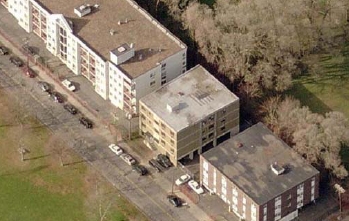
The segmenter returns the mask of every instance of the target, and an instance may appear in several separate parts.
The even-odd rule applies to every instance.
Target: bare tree
[[[278,135],[309,162],[330,171],[339,178],[343,178],[349,175],[342,163],[340,155],[340,150],[349,144],[349,123],[347,118],[340,112],[328,112],[325,116],[311,112],[308,107],[301,107],[299,101],[288,97],[281,101],[279,97],[268,99],[263,105],[266,123]]]
[[[46,145],[53,154],[58,157],[59,161],[61,166],[65,166],[64,159],[65,155],[66,155],[69,148],[67,145],[65,137],[70,135],[63,132],[57,132],[53,133],[49,139],[49,140]]]

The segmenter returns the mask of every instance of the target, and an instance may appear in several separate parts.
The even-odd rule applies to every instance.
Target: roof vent
[[[141,53],[138,57],[139,60],[143,60],[143,55]]]
[[[114,29],[110,29],[110,35],[114,36],[113,35],[115,34],[115,30]]]
[[[134,48],[134,43],[130,43],[130,48]]]
[[[270,165],[271,169],[274,173],[274,174],[279,175],[283,174],[285,172],[285,168],[282,166],[278,165],[278,164],[279,163],[275,162],[274,163]]]
[[[92,8],[89,4],[82,4],[84,5],[80,5],[79,7],[74,8],[74,13],[80,17],[82,17],[91,13],[92,11],[91,7]]]
[[[185,94],[182,92],[178,92],[179,97],[180,96],[183,96]]]
[[[243,144],[241,142],[237,142],[236,145],[237,148],[239,148],[243,147]]]

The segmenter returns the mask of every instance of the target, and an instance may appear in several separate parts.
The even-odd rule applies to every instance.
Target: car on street
[[[92,121],[85,117],[80,117],[79,120],[80,123],[86,127],[84,128],[90,129],[94,126],[93,125]]]
[[[172,166],[173,165],[167,156],[163,154],[158,154],[157,159],[156,159],[163,167],[168,168]]]
[[[9,59],[11,63],[18,67],[22,67],[23,66],[23,62],[20,58],[15,56],[11,56]]]
[[[59,103],[63,103],[63,98],[61,94],[57,92],[53,91],[55,92],[51,92],[49,93],[50,97],[55,101],[53,102]]]
[[[66,79],[61,82],[63,86],[64,86],[70,91],[75,91],[76,89],[75,85],[70,81],[67,79]]]
[[[119,156],[123,153],[123,149],[117,145],[113,143],[108,146],[110,150],[116,154],[118,156]]]
[[[182,204],[182,200],[178,197],[174,195],[171,195],[167,196],[167,198],[172,205],[176,207],[180,207]]]
[[[3,55],[8,55],[9,54],[9,50],[4,46],[0,46],[0,54]]]
[[[34,47],[32,47],[26,44],[25,43],[22,47],[25,52],[26,53],[32,56],[36,55],[36,53]]]
[[[189,181],[191,178],[188,174],[187,174],[180,176],[180,178],[178,178],[175,182],[176,185],[179,186]]]
[[[33,69],[29,68],[31,67],[26,66],[23,70],[24,74],[29,77],[32,78],[33,78],[37,75],[36,74]]]
[[[149,165],[153,167],[157,172],[160,172],[166,169],[154,159],[152,159],[148,161]]]
[[[120,158],[129,165],[133,165],[136,164],[136,161],[131,155],[124,153],[120,155]]]
[[[148,172],[148,171],[146,167],[142,165],[138,164],[136,164],[132,166],[133,170],[137,172],[139,175],[143,176],[149,173]]]
[[[202,187],[194,180],[190,180],[188,183],[189,187],[194,190],[197,194],[201,194],[205,192],[204,191]]]
[[[76,107],[70,104],[65,104],[63,107],[63,108],[73,115],[77,114],[78,111],[76,110],[78,109],[74,108]]]
[[[38,81],[38,83],[37,83],[40,89],[44,92],[49,92],[50,91],[50,87],[49,83],[42,81]]]

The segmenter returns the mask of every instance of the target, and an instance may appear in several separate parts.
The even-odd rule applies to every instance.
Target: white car
[[[66,79],[61,82],[67,89],[71,91],[75,91],[76,89],[76,88],[72,82],[67,79]]]
[[[125,154],[121,154],[120,157],[122,159],[129,165],[133,165],[137,163],[136,162],[135,160],[131,155],[124,153]]]
[[[186,175],[183,175],[175,181],[175,183],[178,187],[179,186],[189,181],[191,178],[188,174],[184,174]]]
[[[197,194],[201,194],[205,192],[204,191],[202,187],[200,187],[200,186],[196,181],[192,180],[191,179],[188,183],[188,184]]]
[[[115,153],[115,154],[119,156],[120,155],[123,153],[123,149],[117,145],[113,143],[109,145],[109,149]]]

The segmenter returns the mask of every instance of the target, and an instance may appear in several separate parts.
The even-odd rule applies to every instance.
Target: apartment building
[[[74,74],[85,76],[91,83],[99,95],[121,109],[136,115],[138,111],[138,102],[140,98],[157,89],[186,71],[186,45],[184,44],[132,0],[75,0],[65,1],[43,0],[0,0],[1,4],[18,20],[18,24],[28,32],[33,32],[45,43],[48,50],[62,61]]]
[[[228,204],[229,210],[233,211],[240,219],[248,221],[288,221],[295,220],[298,215],[298,210],[304,206],[316,200],[319,196],[319,172],[277,137],[262,123],[258,123],[221,144],[215,148],[205,153],[200,156],[200,181],[210,192],[215,194]]]
[[[197,66],[186,72],[161,88],[147,95],[140,100],[140,134],[145,138],[145,142],[149,147],[167,155],[176,166],[177,161],[185,157],[193,158],[194,154],[199,154],[215,146],[226,139],[230,138],[230,134],[235,134],[239,132],[239,99],[200,65]]]

